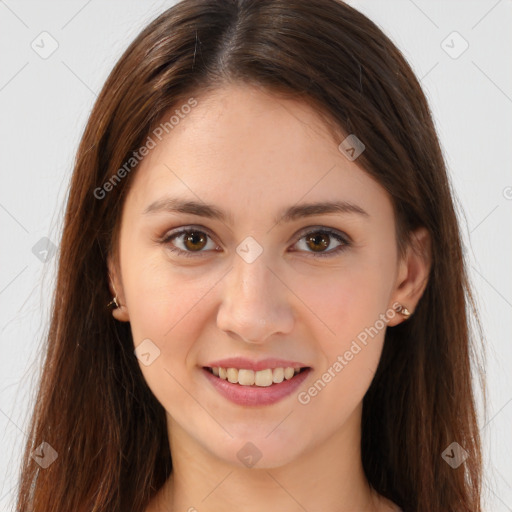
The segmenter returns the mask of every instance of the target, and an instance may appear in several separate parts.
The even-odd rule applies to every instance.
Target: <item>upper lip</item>
[[[297,369],[304,368],[309,366],[300,362],[275,358],[269,358],[257,361],[252,360],[242,357],[234,357],[213,361],[204,366],[212,368],[215,367],[245,369],[256,371],[268,369],[292,367]]]

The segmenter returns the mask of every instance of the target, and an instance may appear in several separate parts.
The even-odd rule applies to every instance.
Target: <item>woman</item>
[[[428,105],[415,76],[399,51],[370,20],[338,0],[185,0],[162,14],[136,38],[114,68],[97,101],[80,144],[68,199],[48,349],[23,467],[17,511],[214,511],[219,510],[481,512],[481,451],[471,379],[472,346],[466,305],[472,306],[450,186]]]

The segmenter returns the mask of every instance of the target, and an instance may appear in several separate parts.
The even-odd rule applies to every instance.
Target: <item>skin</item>
[[[112,290],[122,305],[112,313],[118,321],[130,321],[135,347],[148,337],[161,352],[149,366],[139,363],[149,387],[166,410],[173,465],[173,474],[151,503],[147,511],[263,511],[388,512],[398,508],[371,489],[362,470],[360,446],[362,401],[380,360],[386,327],[382,330],[306,405],[299,402],[297,391],[274,405],[245,408],[227,401],[204,377],[202,367],[213,360],[238,355],[258,360],[273,356],[300,362],[314,368],[299,391],[307,390],[351,345],[361,331],[371,326],[398,301],[412,311],[423,293],[429,269],[429,242],[426,230],[418,229],[404,258],[400,258],[396,247],[394,211],[388,193],[356,164],[345,157],[313,108],[304,103],[282,99],[249,85],[230,84],[199,98],[197,106],[151,151],[138,168],[123,208],[117,257],[108,258]],[[172,195],[216,205],[232,214],[232,222],[164,211],[143,214],[149,204]],[[342,199],[360,207],[369,214],[335,213],[306,217],[277,225],[275,221],[288,205]],[[306,242],[305,234],[327,227],[349,235],[351,244],[328,257],[316,257],[320,246]],[[183,236],[166,243],[159,241],[173,229],[192,226],[210,236],[204,243],[186,244]],[[253,263],[247,263],[235,250],[248,235],[254,238],[264,251]],[[247,468],[236,455],[248,441],[257,447],[262,457],[253,468]],[[405,320],[398,312],[387,323],[389,328]],[[192,253],[192,258],[171,253],[172,246]],[[325,253],[341,245],[333,236]]]

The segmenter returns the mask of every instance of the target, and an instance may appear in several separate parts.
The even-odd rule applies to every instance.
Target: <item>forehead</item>
[[[168,193],[214,204],[227,210],[231,206],[249,211],[274,210],[300,201],[309,202],[322,200],[366,203],[370,210],[386,209],[388,214],[392,205],[384,189],[354,162],[349,161],[338,149],[339,143],[313,107],[305,103],[276,96],[250,86],[231,85],[202,96],[195,96],[196,106],[175,117],[172,129],[167,125],[168,130],[139,165],[129,194],[131,201],[146,209],[150,203],[163,199]],[[172,112],[163,117],[163,121],[172,116]]]

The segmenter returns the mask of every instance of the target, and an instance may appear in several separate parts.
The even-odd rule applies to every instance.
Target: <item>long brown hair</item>
[[[396,213],[398,241],[402,248],[414,228],[426,226],[432,241],[432,265],[427,287],[411,320],[387,331],[381,360],[373,381],[363,400],[362,457],[365,473],[372,487],[408,512],[481,512],[482,458],[471,369],[481,376],[478,339],[471,334],[471,318],[477,318],[470,290],[453,197],[429,107],[418,82],[401,53],[373,22],[339,0],[184,0],[163,13],[138,35],[113,69],[94,106],[80,144],[71,181],[60,248],[58,274],[44,364],[21,471],[17,508],[18,512],[142,511],[173,470],[164,410],[146,384],[136,358],[129,324],[115,321],[105,306],[110,301],[106,257],[116,252],[122,204],[137,168],[127,171],[105,191],[105,185],[143,143],[164,115],[191,97],[229,82],[255,84],[277,94],[285,93],[315,105],[338,132],[356,135],[367,147],[357,162],[390,193]],[[458,468],[453,468],[441,457],[444,450],[455,441],[470,455]],[[59,454],[56,461],[44,469],[30,456],[45,441]]]

